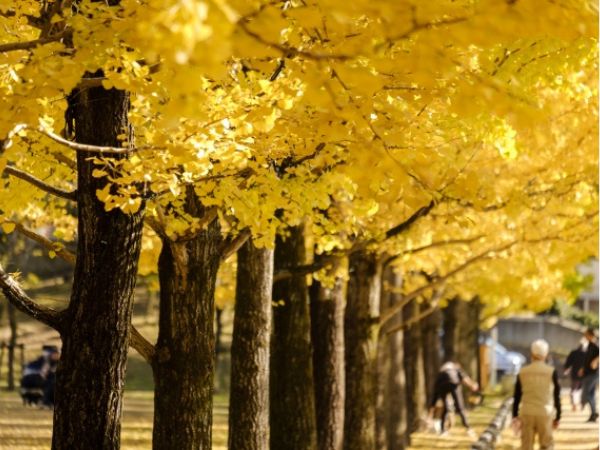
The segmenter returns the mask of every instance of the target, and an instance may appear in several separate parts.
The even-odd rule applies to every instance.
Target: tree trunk
[[[271,328],[273,271],[273,251],[265,248],[256,248],[250,239],[238,251],[235,311],[231,353],[231,379],[229,413],[229,449],[234,450],[267,450],[269,446],[269,352]]]
[[[78,240],[74,282],[69,307],[63,314],[60,331],[63,343],[61,359],[58,365],[52,445],[53,450],[119,449],[120,439],[120,424],[124,378],[129,343],[133,298],[142,233],[142,208],[135,214],[125,214],[117,208],[107,213],[103,203],[98,200],[95,192],[105,186],[107,179],[92,177],[94,164],[89,158],[100,155],[80,151],[77,156],[78,187],[77,191],[78,211]],[[113,89],[89,88],[69,97],[69,108],[72,113],[76,142],[104,146],[121,146],[118,135],[130,133],[127,117],[129,98],[127,93]]]
[[[15,379],[15,359],[17,340],[17,325],[16,308],[10,302],[8,305],[8,319],[10,330],[10,334],[8,346],[8,354],[7,352],[8,366],[7,378],[8,383],[7,387],[9,391],[14,391],[16,386]]]
[[[453,360],[461,364],[464,370],[473,378],[477,378],[478,370],[479,349],[478,349],[479,319],[480,309],[478,300],[464,301],[457,298],[450,301],[443,312],[444,328],[444,351],[446,360]]]
[[[422,339],[424,366],[424,376],[425,380],[427,404],[430,404],[433,394],[434,385],[441,363],[441,346],[439,334],[442,322],[442,312],[437,308],[435,311],[424,318],[421,323]],[[427,309],[430,306],[427,304],[421,304],[421,310]]]
[[[317,424],[317,449],[322,450],[341,450],[343,445],[345,380],[344,365],[344,309],[345,305],[344,290],[344,280],[340,277],[336,277],[334,284],[331,288],[324,287],[318,280],[314,279],[310,289],[311,321],[311,333],[313,344],[313,368],[315,387],[315,400]],[[340,266],[341,262],[338,258],[334,263],[334,271]],[[315,261],[319,261],[319,256],[315,254]]]
[[[220,228],[218,220],[214,220],[203,230],[198,232],[194,237],[180,241],[164,238],[158,265],[160,288],[159,330],[153,367],[155,386],[154,409],[153,447],[157,450],[211,450],[212,404],[215,360],[214,317],[214,295],[217,273],[220,261]],[[185,211],[195,217],[203,217],[204,210],[193,190],[187,191]]]
[[[458,309],[460,300],[455,298],[449,301],[446,307],[443,311],[443,339],[444,361],[454,361],[458,352],[458,340],[457,336],[458,330],[458,322],[459,318],[458,313]]]
[[[306,275],[295,275],[291,277],[275,282],[273,288],[273,300],[275,304],[273,311],[273,331],[271,345],[270,404],[271,450],[314,450],[316,446],[316,422],[315,413],[310,318]],[[303,226],[296,226],[289,229],[290,234],[285,240],[278,236],[276,240],[275,255],[275,272],[291,269],[306,264],[306,253]]]
[[[421,419],[424,415],[426,404],[425,385],[423,363],[423,351],[421,335],[421,322],[417,322],[404,331],[404,365],[406,377],[407,426],[409,435],[419,429],[421,424]],[[419,313],[419,304],[413,299],[404,309],[402,318],[406,321],[415,316]]]
[[[216,307],[215,312],[215,358],[217,366],[218,366],[219,357],[222,351],[222,344],[223,322],[223,309]]]
[[[377,448],[381,450],[404,450],[407,444],[406,401],[406,383],[403,362],[404,356],[403,331],[399,330],[390,334],[386,334],[384,329],[378,343],[378,393],[377,416]],[[382,311],[400,302],[402,298],[400,294],[391,291],[391,289],[398,288],[401,283],[401,277],[390,267],[385,270],[384,279],[388,288],[382,295],[381,307]],[[397,327],[403,318],[399,315],[387,324],[386,328]]]
[[[379,312],[381,277],[381,265],[374,254],[361,250],[351,254],[349,264],[349,277],[344,329],[345,333],[346,382],[345,422],[344,427],[344,449],[349,450],[370,450],[375,448],[375,412],[377,399],[376,382],[377,350],[377,330],[376,323]]]

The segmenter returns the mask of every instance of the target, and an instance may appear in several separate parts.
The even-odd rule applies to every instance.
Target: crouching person
[[[533,450],[536,434],[539,439],[540,450],[554,450],[553,430],[558,428],[561,414],[560,395],[560,387],[556,370],[545,362],[549,351],[549,345],[544,339],[534,341],[531,345],[531,353],[532,363],[522,368],[517,378],[514,395],[513,412],[513,420],[515,427],[521,429],[521,450]]]

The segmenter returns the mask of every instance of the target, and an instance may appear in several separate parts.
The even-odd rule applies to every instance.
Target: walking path
[[[573,412],[567,396],[562,398],[563,413],[559,429],[554,433],[555,443],[555,450],[594,450],[598,449],[599,442],[598,433],[598,423],[585,423],[589,416],[589,410]],[[519,438],[515,437],[509,426],[502,434],[502,439],[495,449],[500,450],[518,450],[520,446]]]
[[[569,400],[566,396],[562,398],[563,414],[560,428],[555,433],[555,450],[597,450],[599,444],[598,423],[585,423],[589,415],[589,410],[572,412]],[[412,434],[411,445],[408,450],[421,450],[452,449],[469,450],[476,439],[468,437],[459,420],[446,437],[430,433],[422,432]],[[488,404],[468,413],[469,420],[471,425],[478,435],[485,429],[500,405],[500,400],[492,400]],[[503,432],[495,450],[520,450],[520,439],[515,437],[509,425]],[[510,425],[510,417],[506,423]]]
[[[450,430],[448,435],[442,436],[429,432],[421,432],[413,433],[411,437],[411,445],[408,450],[458,449],[465,450],[470,449],[471,445],[476,439],[468,436],[458,417],[455,417],[455,424]],[[487,398],[484,404],[472,411],[468,411],[467,414],[470,424],[477,435],[483,432],[494,416],[501,403],[501,398],[491,399]]]

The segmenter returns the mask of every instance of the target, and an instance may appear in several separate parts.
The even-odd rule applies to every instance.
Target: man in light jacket
[[[558,428],[561,415],[560,388],[557,371],[551,366],[545,363],[549,350],[549,344],[544,340],[540,339],[531,343],[531,351],[532,363],[522,368],[517,378],[514,395],[513,412],[513,421],[521,430],[521,450],[533,450],[536,434],[539,438],[540,450],[554,450],[553,430]]]

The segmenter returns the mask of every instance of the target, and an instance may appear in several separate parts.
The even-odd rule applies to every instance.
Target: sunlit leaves
[[[445,272],[474,253],[517,239],[537,239],[570,228],[546,243],[516,246],[477,263],[450,287],[462,296],[483,292],[494,308],[516,298],[519,290],[529,292],[520,305],[561,293],[558,281],[593,245],[593,235],[574,246],[567,242],[597,226],[592,218],[597,200],[597,14],[586,1],[486,0],[375,2],[371,0],[256,1],[122,0],[117,7],[86,0],[50,19],[51,26],[68,31],[70,38],[0,55],[0,138],[21,123],[37,126],[41,118],[47,128],[70,138],[65,122],[66,96],[99,86],[130,91],[133,138],[124,135],[122,144],[138,148],[128,159],[96,158],[93,176],[105,183],[96,194],[107,210],[137,211],[144,200],[169,237],[176,238],[200,228],[200,219],[184,212],[184,197],[191,187],[205,207],[215,207],[225,233],[249,229],[258,245],[271,245],[276,232],[306,221],[318,252],[329,252],[365,243],[375,250],[397,255],[405,274],[419,270]],[[61,188],[74,190],[73,152],[28,129],[14,135],[0,157],[0,165],[11,164]],[[58,239],[71,240],[75,234],[65,200],[54,200],[22,180],[3,177],[0,193],[3,220],[26,215],[33,225],[54,224]],[[25,15],[39,17],[39,2],[26,1],[0,7],[7,14],[0,17],[8,42],[35,40],[41,33]],[[396,240],[381,242],[387,231],[434,200],[432,215]],[[143,255],[147,274],[158,250],[157,235],[147,234]],[[553,254],[536,266],[534,256]],[[511,271],[518,268],[526,275],[519,278]],[[436,245],[449,240],[469,243]],[[431,251],[414,249],[436,244]]]

